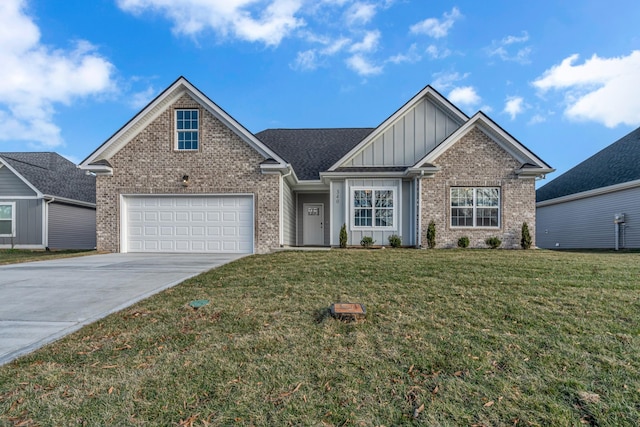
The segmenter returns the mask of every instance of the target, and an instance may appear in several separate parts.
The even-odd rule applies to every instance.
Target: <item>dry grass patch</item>
[[[640,424],[640,253],[570,253],[543,251],[420,250],[336,251],[324,252],[287,252],[245,258],[202,275],[89,326],[62,340],[0,369],[0,422],[28,425],[372,425],[570,425],[631,426]],[[330,318],[329,305],[338,301],[364,302],[368,315],[365,321],[346,323]],[[206,298],[211,303],[195,311],[187,303]]]

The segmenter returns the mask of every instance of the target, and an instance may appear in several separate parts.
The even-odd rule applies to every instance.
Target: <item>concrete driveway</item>
[[[0,266],[0,366],[79,329],[83,326],[122,309],[198,274],[242,257],[242,255],[202,254],[104,254]]]

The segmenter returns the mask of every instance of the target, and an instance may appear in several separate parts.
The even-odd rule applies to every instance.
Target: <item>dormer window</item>
[[[176,149],[180,151],[191,151],[198,150],[199,146],[199,111],[196,109],[180,109],[175,111],[176,116]]]

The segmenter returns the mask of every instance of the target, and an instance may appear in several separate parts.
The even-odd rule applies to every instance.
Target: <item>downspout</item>
[[[43,228],[43,242],[45,249],[45,250],[49,250],[48,238],[49,226],[49,204],[50,204],[55,201],[55,197],[51,197],[51,199],[45,202],[44,209],[44,219],[43,221],[45,226]]]
[[[279,208],[279,246],[282,247],[284,246],[284,192],[283,194],[284,186],[284,179],[292,174],[293,171],[289,164],[289,170],[285,175],[280,175]]]

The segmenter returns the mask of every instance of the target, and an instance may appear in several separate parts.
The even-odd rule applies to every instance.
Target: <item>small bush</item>
[[[470,241],[469,237],[465,236],[463,236],[459,238],[457,243],[459,248],[466,248],[469,246],[470,242]]]
[[[346,248],[347,244],[348,234],[347,236],[346,225],[344,222],[340,230],[339,236],[339,240],[340,248]]]
[[[389,245],[394,248],[398,248],[401,247],[402,242],[400,236],[394,234],[388,237]]]
[[[494,236],[486,239],[485,242],[491,249],[495,249],[499,247],[500,247],[501,243],[502,243],[500,239],[498,237]]]
[[[363,237],[360,243],[364,248],[368,248],[372,246],[375,242],[372,237],[368,236],[364,236],[366,237]]]
[[[429,224],[428,226],[427,233],[427,240],[428,248],[431,249],[435,248],[436,244],[436,232],[435,223],[432,219]]]
[[[527,222],[523,222],[522,226],[521,235],[522,235],[520,243],[522,249],[530,249],[532,244],[532,241]]]

